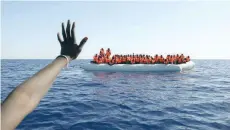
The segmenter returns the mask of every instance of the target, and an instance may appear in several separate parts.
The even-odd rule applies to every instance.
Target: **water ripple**
[[[97,129],[122,130],[166,130],[177,129],[182,130],[186,129],[191,130],[203,129],[218,130],[216,129],[226,130],[230,130],[230,86],[230,74],[226,70],[230,69],[230,60],[195,60],[196,66],[194,70],[186,72],[176,73],[128,73],[88,72],[81,69],[78,65],[88,62],[88,60],[77,60],[72,62],[69,68],[62,71],[47,94],[42,100],[36,109],[32,113],[27,116],[17,128],[19,130],[29,129],[38,130],[42,129],[47,130],[93,130]],[[2,71],[1,80],[1,100],[4,100],[9,93],[20,83],[51,62],[51,60],[2,60],[1,73]]]

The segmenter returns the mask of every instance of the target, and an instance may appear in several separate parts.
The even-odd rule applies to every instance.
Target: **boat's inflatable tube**
[[[83,64],[79,66],[85,70],[90,71],[101,71],[118,72],[126,72],[124,71],[131,72],[178,72],[186,70],[190,70],[194,68],[195,64],[194,62],[190,61],[189,62],[182,64],[167,64],[169,65],[161,64],[116,64],[112,65],[104,64],[95,64],[93,63]]]

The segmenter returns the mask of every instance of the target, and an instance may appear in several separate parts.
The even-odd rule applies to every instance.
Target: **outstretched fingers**
[[[70,33],[70,28],[71,24],[70,26],[70,20],[68,20],[67,25],[66,32],[68,40],[71,36]]]
[[[71,31],[71,35],[74,42],[76,42],[75,33],[75,23],[74,21],[72,27]]]
[[[61,39],[59,32],[57,35],[58,40],[62,47],[62,43],[63,43]]]
[[[67,39],[65,30],[64,23],[62,23],[62,33],[64,41]]]
[[[86,37],[84,38],[83,38],[79,45],[79,47],[81,50],[86,42],[87,42],[88,38]]]

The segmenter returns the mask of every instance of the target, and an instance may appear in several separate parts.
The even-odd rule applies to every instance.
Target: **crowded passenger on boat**
[[[95,54],[93,58],[93,61],[91,61],[92,63],[101,64],[111,64],[109,65],[118,64],[180,64],[185,63],[190,61],[190,57],[188,56],[185,57],[183,54],[169,55],[168,55],[165,57],[164,57],[161,55],[157,55],[157,54],[154,56],[141,54],[137,54],[121,55],[116,54],[112,56],[111,55],[111,51],[109,47],[105,52],[103,48],[101,48],[99,54]]]

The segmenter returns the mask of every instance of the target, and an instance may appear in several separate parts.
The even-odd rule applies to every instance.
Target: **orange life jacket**
[[[119,65],[122,61],[122,59],[120,57],[118,60]]]
[[[178,60],[179,65],[180,64],[182,63],[182,59],[180,57]]]
[[[161,63],[165,63],[164,62],[163,58],[160,57],[158,61]]]
[[[135,64],[135,58],[132,58],[131,61],[132,64]]]
[[[155,56],[155,61],[158,61],[159,58]]]
[[[166,59],[164,63],[167,64],[168,64],[168,60]]]
[[[171,58],[170,61],[172,65],[174,61],[174,58]]]
[[[161,64],[162,58],[158,57],[158,62],[160,62]]]
[[[101,49],[100,51],[100,55],[104,55],[104,53],[105,55],[104,50]]]
[[[95,61],[99,58],[96,56],[95,56],[93,57],[93,61],[97,62]]]
[[[149,63],[149,59],[147,58],[145,58],[145,63],[149,64],[147,63]]]
[[[106,52],[106,56],[110,56],[111,54],[111,52],[107,50]]]
[[[191,60],[188,58],[186,58],[186,61],[189,62]]]
[[[116,59],[112,59],[111,63],[114,64],[116,63],[115,60]]]
[[[142,58],[142,63],[146,63],[146,58],[144,58],[146,57]]]
[[[100,58],[99,58],[97,63],[99,64],[103,63],[103,60]]]
[[[119,60],[118,57],[115,59],[115,63],[118,64],[119,64]]]
[[[139,63],[141,61],[139,60],[141,59],[137,58],[134,60]]]
[[[140,63],[144,64],[142,63],[144,63],[144,58],[140,58]]]
[[[98,58],[97,59],[96,57],[95,62],[98,63]]]
[[[109,63],[110,61],[110,59],[108,58],[106,58],[106,63]]]
[[[122,59],[122,62],[126,62],[126,58],[124,56]]]

